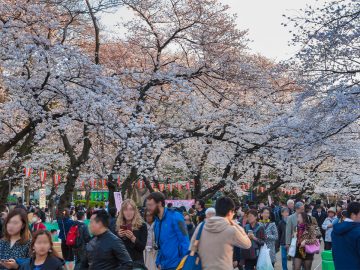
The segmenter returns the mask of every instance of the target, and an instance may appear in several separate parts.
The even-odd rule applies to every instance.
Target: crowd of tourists
[[[109,270],[114,269],[155,270],[196,269],[187,267],[191,257],[198,256],[202,269],[209,270],[253,270],[267,262],[270,270],[276,263],[284,270],[290,269],[299,270],[311,270],[314,258],[320,251],[321,245],[326,250],[332,250],[335,269],[360,270],[360,202],[343,201],[335,204],[325,205],[320,200],[310,204],[302,200],[289,200],[285,203],[273,203],[269,205],[249,201],[237,207],[231,198],[225,197],[218,198],[213,206],[207,209],[204,201],[198,199],[190,209],[183,207],[176,208],[171,204],[165,205],[165,196],[158,191],[147,196],[144,208],[139,208],[133,200],[124,200],[119,211],[115,208],[106,208],[86,209],[82,207],[67,209],[57,214],[57,228],[48,230],[45,223],[47,216],[42,209],[20,205],[11,210],[2,205],[0,220],[0,269],[52,270],[69,269]],[[58,241],[62,242],[57,249],[54,243]],[[281,258],[280,262],[275,261],[277,257]]]

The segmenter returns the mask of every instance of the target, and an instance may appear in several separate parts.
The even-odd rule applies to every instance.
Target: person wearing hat
[[[325,235],[324,250],[331,250],[332,248],[332,241],[331,234],[333,230],[333,224],[336,218],[336,211],[335,207],[332,207],[328,209],[327,213],[328,215],[322,225],[322,229],[325,230]]]

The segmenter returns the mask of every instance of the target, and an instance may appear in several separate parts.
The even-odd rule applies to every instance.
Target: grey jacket
[[[297,223],[297,214],[295,211],[295,213],[289,216],[287,220],[286,229],[286,234],[285,241],[286,245],[290,245],[291,244],[291,240],[293,236],[295,231],[296,231]]]

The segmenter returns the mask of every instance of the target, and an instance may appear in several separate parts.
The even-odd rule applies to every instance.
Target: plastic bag
[[[288,255],[292,257],[295,257],[296,252],[296,248],[297,238],[295,237],[293,237],[291,241],[290,247],[289,248]]]
[[[271,259],[269,251],[270,251],[266,245],[265,243],[260,249],[256,267],[257,270],[274,270]]]

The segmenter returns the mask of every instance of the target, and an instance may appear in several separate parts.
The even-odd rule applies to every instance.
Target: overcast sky
[[[249,38],[253,41],[248,45],[253,52],[259,53],[269,58],[276,60],[283,60],[292,56],[297,49],[287,45],[291,38],[291,34],[287,31],[291,30],[282,26],[281,23],[286,22],[284,17],[281,16],[284,14],[296,14],[299,9],[304,8],[307,4],[314,5],[322,5],[326,0],[239,0],[220,0],[221,2],[230,6],[230,12],[238,15],[237,21],[239,29],[249,29]],[[126,20],[130,16],[127,10],[122,9],[115,14],[109,14],[103,17],[102,22],[107,28],[109,30],[114,29],[114,25],[118,22],[121,17]]]

